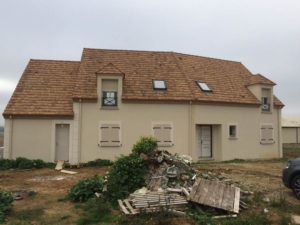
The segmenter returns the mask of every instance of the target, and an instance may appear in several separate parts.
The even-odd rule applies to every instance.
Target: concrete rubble
[[[192,157],[185,155],[173,155],[166,151],[157,150],[153,157],[142,156],[149,172],[145,176],[146,186],[136,191],[130,195],[128,199],[118,201],[121,209],[125,214],[135,214],[142,211],[149,212],[154,212],[158,210],[170,210],[170,212],[176,215],[184,216],[185,212],[179,211],[187,209],[188,205],[198,204],[207,205],[216,208],[220,208],[232,212],[238,213],[240,209],[247,209],[247,204],[243,202],[240,202],[240,193],[252,194],[245,190],[241,190],[245,186],[239,182],[229,178],[224,174],[219,175],[209,171],[204,173],[201,173],[192,167]],[[201,193],[208,188],[202,185],[206,182],[199,182],[207,180],[209,181],[210,188],[214,187],[214,191],[209,195],[209,199],[205,201],[201,198]],[[217,207],[216,202],[221,202],[225,195],[227,199],[226,207],[222,208],[220,203]],[[224,190],[224,196],[218,192],[218,187],[222,187]],[[194,199],[189,198],[191,193],[192,193]],[[230,189],[232,194],[228,194]],[[232,205],[227,205],[233,202]],[[200,183],[202,184],[200,189]]]

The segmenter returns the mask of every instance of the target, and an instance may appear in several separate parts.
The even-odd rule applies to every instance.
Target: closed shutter
[[[174,145],[172,143],[172,126],[169,124],[155,124],[153,127],[153,132],[154,136],[158,143],[158,146],[163,146],[165,147]]]
[[[274,143],[274,138],[273,125],[271,124],[264,124],[262,125],[261,126],[261,143]]]
[[[118,124],[101,124],[100,129],[100,145],[105,147],[106,146],[120,146],[120,125]]]

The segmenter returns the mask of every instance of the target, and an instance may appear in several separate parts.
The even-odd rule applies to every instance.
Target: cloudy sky
[[[211,57],[240,61],[253,73],[260,73],[266,76],[278,84],[275,88],[275,93],[286,105],[283,111],[283,116],[300,117],[300,0],[212,0],[208,1],[196,0],[112,0],[108,1],[94,0],[25,0],[0,0],[0,112],[2,113],[24,69],[30,58],[41,59],[55,59],[80,60],[81,52],[83,47],[113,49],[156,50],[174,51]],[[4,122],[1,116],[0,125]]]

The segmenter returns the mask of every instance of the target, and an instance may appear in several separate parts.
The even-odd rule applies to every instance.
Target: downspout
[[[188,125],[189,123],[188,132],[189,130],[188,135],[189,135],[188,142],[188,154],[193,157],[192,154],[192,101],[189,101],[189,120]]]
[[[278,120],[278,145],[279,157],[281,158],[283,157],[282,152],[282,143],[281,128],[282,130],[281,125],[281,108],[278,108],[277,112]]]
[[[9,159],[12,159],[12,147],[13,141],[12,143],[13,128],[13,120],[11,114],[10,117],[10,127],[9,142]]]
[[[78,121],[79,119],[78,124],[79,122],[78,129],[78,133],[79,131],[78,137],[79,135],[78,142],[78,164],[81,163],[81,155],[82,157],[81,151],[82,147],[81,149],[82,130],[81,132],[82,128],[82,99],[79,99],[79,110]]]

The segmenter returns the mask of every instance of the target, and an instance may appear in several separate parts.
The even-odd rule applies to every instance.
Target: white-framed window
[[[274,133],[273,124],[261,124],[260,131],[260,143],[263,144],[271,144],[275,142],[274,137]]]
[[[238,137],[238,128],[237,124],[232,123],[228,125],[228,138],[233,139],[237,139]]]
[[[121,146],[121,124],[118,122],[110,122],[102,121],[104,122],[100,122],[99,131],[99,145],[102,147],[116,147]]]
[[[156,90],[167,90],[166,84],[165,80],[158,79],[154,79],[152,80],[153,84],[153,89]]]
[[[206,82],[196,81],[196,83],[200,88],[203,92],[212,92],[211,88],[208,86]]]
[[[157,140],[159,148],[160,147],[168,147],[173,146],[173,127],[172,123],[168,122],[153,122],[152,125],[152,133],[155,139]]]

